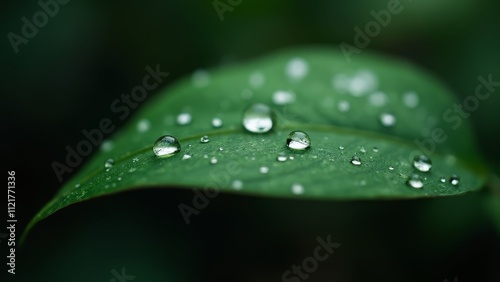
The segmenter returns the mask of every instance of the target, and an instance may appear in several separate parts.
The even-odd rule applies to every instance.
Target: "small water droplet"
[[[393,127],[396,123],[396,119],[394,115],[390,113],[385,112],[381,114],[380,113],[379,119],[381,123],[384,127]]]
[[[192,120],[192,116],[188,113],[180,113],[177,117],[177,123],[180,125],[185,125],[189,124]]]
[[[361,147],[360,150],[361,153],[366,153],[366,149],[363,147]]]
[[[419,98],[417,94],[415,92],[409,91],[411,92],[406,92],[403,96],[403,103],[409,108],[413,108],[417,107],[419,102]]]
[[[192,83],[197,87],[203,87],[208,85],[210,81],[210,76],[208,72],[204,70],[200,69],[201,70],[196,70],[192,75],[191,80],[192,78]]]
[[[134,157],[132,161],[134,162],[132,163],[135,163],[139,161],[139,158],[136,157],[135,158]]]
[[[208,143],[210,141],[208,136],[206,135],[205,135],[201,137],[200,140],[201,143]]]
[[[351,164],[355,165],[356,166],[360,166],[362,163],[360,158],[356,156],[353,156],[351,160]]]
[[[212,121],[212,125],[214,128],[218,128],[222,127],[223,123],[221,119],[219,118],[213,118]]]
[[[243,187],[243,182],[240,180],[234,180],[231,185],[231,187],[235,190],[241,190]]]
[[[294,58],[288,62],[285,70],[288,77],[295,80],[299,80],[306,76],[308,72],[309,68],[309,67],[307,63],[304,59],[300,58]]]
[[[292,192],[292,193],[297,195],[302,194],[304,193],[304,189],[303,185],[299,184],[300,183],[297,183],[293,184],[291,188]]]
[[[418,170],[422,172],[427,172],[431,170],[432,166],[432,164],[431,159],[424,155],[418,155],[420,156],[416,156],[413,161],[413,166]]]
[[[344,150],[344,146],[339,146],[339,150]]]
[[[263,166],[259,168],[259,170],[261,174],[267,174],[269,172],[269,168],[265,166]]]
[[[389,166],[389,170],[393,171],[394,169],[394,167],[393,166]]]
[[[286,140],[286,143],[289,148],[295,150],[304,150],[310,147],[311,141],[311,140],[307,133],[306,133],[302,131],[292,131],[288,136]]]
[[[382,92],[378,91],[373,93],[369,96],[369,103],[374,106],[380,107],[385,105],[387,102],[387,96]]]
[[[338,106],[339,111],[344,112],[345,112],[349,111],[350,107],[350,103],[348,101],[342,100],[340,101],[339,101],[337,106]]]
[[[178,140],[174,137],[169,135],[165,135],[157,139],[153,147],[153,151],[156,156],[161,157],[170,157],[177,153],[181,150],[181,146]]]
[[[250,75],[249,79],[249,83],[251,87],[255,88],[259,88],[264,84],[265,80],[265,76],[260,72],[254,72]]]
[[[210,163],[214,165],[218,163],[218,159],[215,157],[213,157],[210,159]]]
[[[248,132],[257,133],[265,133],[271,130],[273,126],[272,113],[271,108],[264,104],[253,104],[246,109],[243,116],[243,125]]]
[[[150,126],[150,124],[149,120],[145,119],[141,119],[138,123],[137,126],[137,130],[142,133],[143,133],[149,130]]]
[[[446,178],[445,177],[441,177],[439,181],[442,183],[445,183],[446,182]]]
[[[224,151],[224,148],[220,147],[219,150],[220,151]]]
[[[75,186],[75,188],[79,188],[80,187],[80,183],[77,183]]]
[[[406,183],[407,183],[407,185],[413,188],[419,189],[423,187],[424,186],[422,178],[418,175],[416,174],[412,174],[408,179]]]
[[[104,164],[105,168],[109,169],[113,166],[115,161],[113,160],[115,159],[108,159],[107,161],[106,159],[105,166]]]
[[[113,142],[108,140],[107,140],[103,142],[100,147],[102,151],[107,152],[111,151],[113,148]]]
[[[295,100],[295,95],[293,92],[281,90],[279,90],[275,92],[274,91],[272,99],[274,104],[279,105],[286,105],[294,102]]]
[[[289,156],[289,160],[294,160],[294,157],[293,156]]]
[[[276,159],[277,159],[277,161],[281,162],[285,162],[287,159],[288,158],[284,155],[278,155]]]
[[[458,186],[460,182],[460,179],[458,175],[453,174],[450,178],[450,183],[454,186]]]
[[[191,158],[192,156],[188,154],[185,154],[182,159],[182,160],[186,160]]]

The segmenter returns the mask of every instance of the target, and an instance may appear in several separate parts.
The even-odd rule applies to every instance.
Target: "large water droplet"
[[[418,155],[420,156],[416,156],[413,161],[413,166],[418,170],[423,172],[427,172],[431,170],[432,166],[432,164],[431,159],[424,155]]]
[[[450,178],[450,183],[454,186],[458,186],[460,182],[460,179],[458,175],[453,174]]]
[[[206,135],[205,135],[201,137],[200,140],[201,143],[208,143],[210,141],[208,136]]]
[[[271,130],[273,125],[272,114],[271,108],[264,104],[253,104],[246,109],[243,116],[243,125],[248,132],[257,133],[265,133]]]
[[[304,150],[310,147],[311,141],[311,140],[307,133],[306,133],[302,131],[292,131],[288,136],[286,140],[286,143],[289,148],[295,150]]]
[[[396,119],[394,115],[390,113],[385,112],[381,114],[380,113],[379,119],[381,123],[384,127],[393,127],[396,123]]]
[[[292,192],[292,193],[297,195],[302,194],[304,193],[304,189],[303,185],[299,184],[300,183],[297,183],[293,184],[291,188]]]
[[[423,187],[424,186],[422,178],[418,175],[416,174],[412,174],[408,179],[406,183],[407,183],[407,185],[413,188],[419,189]]]
[[[192,120],[192,116],[188,113],[182,113],[177,116],[177,123],[180,125],[185,125],[189,124]]]
[[[106,159],[105,166],[104,164],[105,168],[106,168],[108,169],[112,167],[113,166],[115,161],[113,160],[115,159],[108,159],[107,161]]]
[[[423,187],[424,187],[424,182],[420,176],[416,174],[412,174],[408,179],[406,182],[407,185],[413,188],[419,189]]]
[[[295,100],[295,95],[293,92],[281,90],[279,90],[275,92],[274,91],[272,99],[274,104],[279,105],[286,105],[294,102]]]
[[[212,121],[212,125],[214,128],[218,128],[222,127],[223,123],[221,119],[219,118],[213,118]]]
[[[153,147],[153,151],[156,156],[161,157],[170,157],[177,153],[181,150],[181,146],[178,140],[174,137],[169,135],[165,135],[157,139]]]
[[[357,156],[353,156],[351,160],[351,164],[355,165],[356,166],[360,166],[362,164],[361,159]]]

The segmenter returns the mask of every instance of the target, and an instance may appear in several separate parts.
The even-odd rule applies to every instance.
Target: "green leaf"
[[[349,64],[340,52],[324,48],[306,48],[289,50],[247,63],[206,72],[199,72],[175,84],[153,98],[107,143],[113,149],[95,154],[86,166],[78,172],[36,216],[27,228],[58,210],[71,204],[104,195],[128,190],[150,187],[214,188],[226,192],[277,197],[331,199],[399,199],[457,195],[482,188],[486,173],[475,148],[469,123],[453,111],[454,100],[449,91],[433,78],[409,64],[386,57],[365,54],[352,56]],[[276,115],[274,130],[265,134],[255,134],[245,131],[242,125],[242,113],[247,106],[256,102],[271,105]],[[165,134],[176,136],[182,144],[182,152],[170,158],[159,158],[152,153],[152,146],[156,139]],[[292,130],[302,130],[308,133],[312,140],[311,148],[302,153],[292,151],[285,146],[286,137]],[[423,149],[433,162],[433,169],[427,173],[417,171],[410,161]],[[273,105],[273,93],[278,90],[293,91],[296,100],[285,106]],[[405,182],[414,172],[422,177],[425,186],[421,189],[410,188]],[[382,126],[379,118],[382,113],[391,113],[397,119],[393,127]],[[186,126],[175,123],[177,115],[184,112],[191,113],[192,122]],[[214,129],[210,123],[213,117],[220,117],[224,123],[221,129]],[[453,186],[447,181],[453,173],[461,177],[459,186]],[[305,189],[300,196],[291,192],[293,184],[299,184]],[[103,165],[109,157],[116,161],[108,172]],[[291,61],[295,63],[295,77],[286,71]],[[292,158],[282,163],[275,160],[280,153]],[[352,156],[358,156],[363,164],[356,166],[350,163]],[[199,138],[207,134],[211,142],[202,144]],[[242,189],[234,189],[234,181],[241,181]],[[259,172],[262,166],[269,168],[268,174]],[[217,158],[218,164],[210,164],[211,157]],[[446,177],[446,184],[439,181],[440,177]],[[190,154],[191,158],[183,160],[184,154]],[[306,62],[306,70],[300,62]]]

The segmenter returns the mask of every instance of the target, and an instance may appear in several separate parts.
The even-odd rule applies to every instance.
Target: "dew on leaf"
[[[153,147],[153,151],[156,156],[161,157],[170,157],[174,155],[180,151],[181,150],[181,146],[178,140],[174,137],[169,135],[165,135],[157,139]]]
[[[419,189],[423,187],[424,186],[422,178],[418,175],[416,174],[412,174],[408,179],[406,183],[407,183],[407,185],[413,188]]]
[[[413,167],[422,172],[426,172],[430,171],[432,167],[432,163],[431,159],[424,155],[417,155],[413,160]]]
[[[243,116],[243,125],[247,131],[254,133],[265,133],[271,130],[273,126],[272,113],[271,108],[264,104],[253,104],[246,109]]]
[[[286,144],[290,149],[299,151],[304,150],[310,147],[311,143],[311,140],[307,133],[297,130],[298,131],[294,131],[289,134],[286,140]]]

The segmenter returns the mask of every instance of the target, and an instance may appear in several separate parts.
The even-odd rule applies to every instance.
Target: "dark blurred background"
[[[485,192],[458,198],[392,202],[313,202],[221,195],[186,227],[176,207],[181,202],[191,202],[192,191],[155,189],[101,198],[67,208],[37,225],[23,247],[18,248],[17,279],[23,281],[111,281],[114,270],[136,276],[133,281],[280,281],[283,272],[312,254],[318,236],[325,238],[329,234],[342,245],[307,281],[445,281],[458,277],[458,281],[500,281],[500,243],[485,202]],[[62,187],[51,168],[52,161],[64,159],[67,145],[74,146],[82,139],[81,130],[95,128],[102,118],[110,116],[110,103],[142,80],[146,66],[159,64],[171,74],[163,85],[168,85],[198,69],[236,63],[291,46],[321,44],[335,47],[342,42],[353,44],[356,26],[363,28],[373,18],[369,11],[386,9],[389,0],[361,1],[280,1],[245,0],[224,13],[222,22],[212,1],[82,1],[72,0],[60,7],[27,43],[19,44],[17,53],[9,41],[9,32],[22,36],[23,16],[33,22],[33,15],[43,8],[35,1],[5,1],[1,4],[0,77],[1,86],[2,142],[1,151],[4,170],[16,170],[17,188],[18,237],[29,220]],[[402,12],[392,17],[390,24],[372,39],[367,49],[409,60],[432,73],[452,89],[459,101],[474,93],[480,75],[500,82],[500,2],[483,0],[401,1]],[[470,116],[480,148],[493,171],[500,171],[500,135],[499,96],[497,91]],[[0,248],[5,261],[6,242],[2,241]],[[219,0],[227,6],[238,1]],[[7,269],[3,263],[1,278]]]

